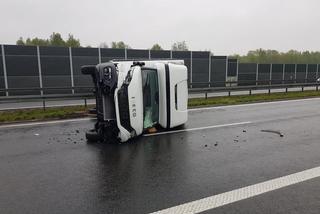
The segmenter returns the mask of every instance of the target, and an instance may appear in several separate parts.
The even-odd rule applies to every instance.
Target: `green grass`
[[[302,92],[275,93],[267,94],[243,95],[217,97],[207,98],[209,99],[201,98],[195,98],[189,99],[188,104],[189,108],[202,107],[212,106],[231,105],[250,103],[263,102],[267,102],[280,100],[301,99],[303,98],[320,97],[320,92],[316,91],[306,91]],[[87,108],[83,106],[73,106],[71,107],[60,107],[48,108],[44,111],[43,109],[32,109],[20,110],[4,111],[0,111],[0,123],[8,123],[26,121],[39,121],[44,120],[63,119],[84,117],[87,116],[88,109],[92,108],[94,106],[88,106]]]
[[[306,91],[302,92],[291,92],[285,93],[283,92],[267,94],[242,95],[216,97],[206,99],[204,98],[197,98],[189,99],[188,106],[192,108],[192,107],[211,106],[232,105],[250,103],[263,102],[267,102],[281,100],[299,99],[315,97],[320,97],[320,91]]]
[[[62,119],[75,118],[87,116],[87,112],[89,108],[93,108],[88,106],[87,108],[83,106],[72,106],[68,107],[60,107],[48,108],[44,111],[43,109],[32,109],[18,110],[0,111],[0,123],[6,122],[29,121],[49,120],[56,119]]]

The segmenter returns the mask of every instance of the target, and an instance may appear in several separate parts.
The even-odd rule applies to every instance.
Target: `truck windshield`
[[[142,81],[143,99],[144,123],[144,129],[152,127],[157,124],[158,124],[159,118],[159,94],[158,79],[157,70],[153,69],[143,69],[142,72]]]

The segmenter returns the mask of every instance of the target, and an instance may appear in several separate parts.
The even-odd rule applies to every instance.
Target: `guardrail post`
[[[252,95],[252,90],[250,88],[249,93],[249,95]]]
[[[228,95],[230,98],[231,94],[231,91],[228,91]]]
[[[273,84],[272,83],[272,74],[273,68],[273,64],[271,64],[270,67],[270,72],[269,76],[270,74],[269,79],[269,85]]]
[[[208,95],[206,91],[205,93],[205,99],[209,98],[208,97]]]
[[[98,51],[98,57],[99,59],[98,58],[99,62],[100,65],[102,61],[101,56],[101,48],[99,46]]]
[[[127,48],[124,49],[125,55],[125,60],[127,60]]]
[[[288,93],[288,88],[286,86],[286,91],[284,92]]]
[[[228,80],[228,72],[229,68],[228,70],[229,63],[228,59],[229,61],[228,55],[226,58],[226,75],[225,73],[226,81],[230,82]],[[231,87],[231,83],[229,83],[229,87]],[[227,86],[227,84],[224,85]]]
[[[306,67],[305,81],[306,84],[308,81],[308,72],[309,64],[307,64]]]
[[[259,63],[257,63],[256,70],[256,85],[258,85],[258,83],[259,77],[258,79],[259,71]]]
[[[304,86],[302,86],[302,93],[304,90]]]
[[[211,87],[211,50],[209,53],[209,66],[208,70],[209,70],[208,76],[209,82],[208,80],[209,84],[209,87]]]
[[[72,94],[73,94],[75,93],[74,88],[74,79],[73,66],[72,53],[72,49],[73,48],[69,47],[69,53],[70,69],[71,78]]]
[[[40,53],[40,49],[38,45],[37,47],[37,57],[38,65],[39,79],[39,83],[40,87],[41,91],[40,89],[41,96],[43,96],[43,89],[42,74],[41,62]]]
[[[6,92],[5,91],[7,97],[8,95],[9,97],[8,85],[7,72],[6,65],[6,61],[5,54],[4,45],[1,45],[2,57],[4,77],[5,86]]]
[[[193,58],[192,51],[190,51],[190,79],[191,87],[192,89],[193,77]]]
[[[282,84],[286,83],[285,82],[285,70],[286,64],[283,64],[283,71],[282,80]]]
[[[46,109],[45,98],[42,99],[43,107],[44,112]]]
[[[297,77],[297,64],[295,64],[295,79],[294,83],[298,82],[296,81]]]

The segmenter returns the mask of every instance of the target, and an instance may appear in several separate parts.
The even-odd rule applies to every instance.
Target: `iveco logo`
[[[131,104],[132,108],[132,116],[135,117],[136,117],[136,111],[137,113],[135,101],[135,97],[131,97],[132,105]]]

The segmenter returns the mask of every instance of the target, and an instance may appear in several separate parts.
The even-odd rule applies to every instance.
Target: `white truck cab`
[[[95,85],[97,120],[94,130],[87,132],[87,140],[111,141],[117,139],[123,142],[142,134],[153,128],[157,130],[174,128],[187,122],[188,115],[187,110],[188,95],[187,68],[184,64],[184,60],[157,60],[153,61],[112,61],[94,66],[82,66],[82,73],[91,75]]]

